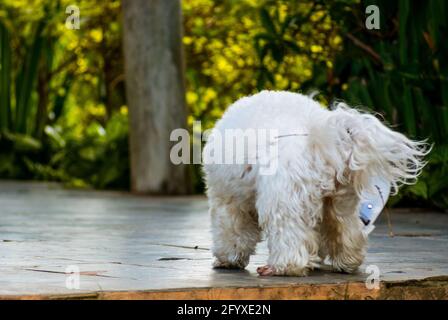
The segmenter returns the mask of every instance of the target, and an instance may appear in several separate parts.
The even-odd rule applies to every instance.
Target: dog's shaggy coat
[[[214,266],[228,268],[245,268],[263,234],[267,238],[269,253],[267,265],[257,269],[259,275],[282,275],[301,276],[322,263],[326,257],[335,271],[354,272],[363,261],[365,254],[367,241],[359,215],[360,197],[361,191],[369,187],[369,179],[375,176],[389,181],[395,193],[401,184],[413,183],[424,165],[422,158],[428,151],[427,143],[409,140],[403,135],[388,128],[373,115],[352,109],[341,103],[335,110],[329,111],[312,99],[304,95],[288,92],[263,91],[252,96],[243,98],[234,103],[217,123],[204,149],[204,168],[212,222]],[[277,129],[279,135],[271,141],[278,148],[277,167],[273,174],[260,174],[260,164],[225,164],[213,163],[211,156],[217,149],[215,135],[224,133],[227,129]],[[224,153],[233,151],[224,149]]]

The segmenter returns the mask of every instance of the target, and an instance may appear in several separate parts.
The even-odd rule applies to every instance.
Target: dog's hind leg
[[[212,224],[212,235],[213,241],[212,252],[216,259],[213,265],[216,268],[233,268],[244,269],[249,262],[250,255],[254,254],[257,243],[260,241],[260,231],[254,206],[231,201],[232,199],[211,198],[210,205],[210,212]]]
[[[362,230],[363,226],[358,214],[357,206],[352,204],[350,199],[342,199],[328,198],[324,200],[324,209],[323,218],[321,226],[321,246],[320,251],[322,255],[328,255],[331,261],[333,270],[339,272],[354,273],[363,262],[365,255],[367,240]]]

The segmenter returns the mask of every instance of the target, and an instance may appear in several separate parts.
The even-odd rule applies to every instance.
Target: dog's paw
[[[267,265],[257,268],[257,273],[261,276],[294,276],[298,277],[307,276],[309,270],[308,268],[290,267],[283,269],[278,269],[274,267],[269,265]]]
[[[214,269],[244,269],[245,267],[244,265],[237,263],[232,263],[225,261],[221,261],[217,259],[216,258],[212,265]]]
[[[338,273],[349,274],[356,273],[358,270],[359,264],[345,264],[339,261],[333,261],[332,264],[332,271]]]
[[[275,275],[275,270],[272,266],[266,265],[265,266],[259,267],[257,269],[257,273],[261,276],[271,276]]]

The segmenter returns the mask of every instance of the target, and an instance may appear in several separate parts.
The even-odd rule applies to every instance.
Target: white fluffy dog
[[[360,197],[361,191],[369,187],[369,178],[376,176],[389,181],[394,191],[402,184],[414,182],[424,164],[422,159],[429,151],[426,143],[413,141],[387,127],[372,115],[349,108],[341,103],[336,110],[329,111],[307,96],[289,92],[264,91],[252,96],[243,98],[234,103],[217,123],[204,149],[204,166],[212,223],[214,266],[225,268],[245,268],[263,233],[268,242],[269,256],[266,266],[256,269],[260,275],[279,275],[302,276],[309,270],[319,266],[327,256],[335,271],[354,272],[363,261],[365,254],[367,241],[359,215]],[[233,143],[223,143],[222,138],[216,139],[217,134],[223,136],[227,129],[276,129],[279,135],[266,139],[278,148],[277,159],[269,158],[267,162],[277,160],[275,171],[269,174],[260,174],[261,164],[249,162],[250,154],[246,156],[246,163],[223,164],[213,160],[213,155],[220,152],[229,153]],[[255,146],[260,148],[266,142],[257,140]],[[254,157],[260,159],[258,152]]]

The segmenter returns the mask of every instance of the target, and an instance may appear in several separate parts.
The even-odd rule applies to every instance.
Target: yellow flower
[[[209,88],[207,88],[203,96],[203,101],[207,103],[216,98],[217,94],[213,89]]]
[[[78,39],[76,38],[75,38],[69,42],[67,46],[68,50],[71,51],[78,47],[79,45]]]
[[[120,113],[123,115],[127,115],[128,113],[128,107],[125,105],[124,105],[120,107]]]
[[[102,30],[97,28],[90,31],[90,36],[93,40],[94,41],[98,43],[102,41],[103,37]]]
[[[288,6],[285,4],[279,4],[278,13],[279,11],[279,17],[281,21],[284,21],[285,17],[286,18],[288,11]]]
[[[325,14],[325,11],[318,11],[311,16],[311,21],[316,22],[321,19],[322,19]]]
[[[196,120],[194,116],[193,118],[193,115],[189,114],[187,118],[187,123],[188,127],[192,127],[194,121]]]
[[[235,44],[231,46],[231,49],[235,54],[240,55],[245,51],[239,46],[240,45]]]
[[[192,43],[193,41],[194,40],[190,37],[186,36],[184,37],[183,38],[183,43],[186,45],[188,45]]]
[[[201,18],[196,18],[192,21],[194,21],[194,25],[197,27],[202,27],[204,24],[204,20]]]
[[[239,68],[240,66],[240,68],[244,67],[245,63],[245,61],[241,58],[240,58],[236,60],[236,62]]]
[[[316,53],[322,52],[323,50],[323,48],[321,46],[317,45],[311,45],[311,52]]]
[[[104,105],[105,104],[101,104],[95,105],[93,103],[88,106],[88,111],[91,115],[99,117],[106,115],[106,109]]]
[[[229,72],[233,71],[233,68],[231,64],[223,57],[218,57],[217,62],[217,69],[224,72]]]
[[[81,73],[86,71],[87,69],[87,60],[83,58],[78,58],[77,63],[78,67],[78,71],[81,72]]]
[[[188,104],[191,104],[189,105],[196,103],[198,99],[198,95],[194,92],[190,91],[188,91],[186,95],[186,99]]]
[[[253,27],[254,23],[252,20],[247,17],[243,17],[242,20],[243,23],[245,27],[249,29]]]
[[[342,38],[341,37],[337,35],[338,36],[335,36],[332,40],[332,44],[336,46],[340,44],[342,42]]]
[[[211,49],[219,49],[223,48],[224,45],[223,45],[222,41],[221,41],[214,39],[213,39],[210,44],[211,45],[209,45]]]

